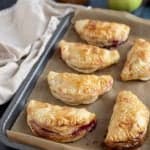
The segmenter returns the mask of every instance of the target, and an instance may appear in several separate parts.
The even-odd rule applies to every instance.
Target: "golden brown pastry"
[[[104,21],[94,20],[85,19],[83,20],[79,20],[75,22],[75,28],[76,32],[80,35],[81,39],[82,39],[89,43],[90,44],[102,47],[108,47],[117,46],[122,43],[126,41],[128,38],[130,30],[130,27],[124,24],[112,22],[108,22]]]
[[[78,140],[84,136],[90,131],[93,130],[96,125],[96,117],[94,113],[89,112],[85,109],[81,109],[77,108],[54,105],[42,102],[33,100],[31,100],[28,105],[27,108],[27,123],[30,128],[35,135],[38,136],[51,140],[58,142],[72,142]]]
[[[52,95],[65,103],[70,105],[89,104],[95,102],[99,95],[102,95],[107,92],[112,88],[113,82],[113,78],[109,75],[104,75],[100,76],[94,75],[83,75],[71,73],[59,73],[51,71],[50,71],[48,75],[48,81],[49,85]]]
[[[135,42],[135,43],[132,48],[129,52],[127,56],[127,59],[122,72],[121,75],[121,79],[125,81],[130,80],[149,80],[150,78],[150,42],[147,41],[143,39],[137,39]]]
[[[86,73],[91,73],[97,70],[105,68],[109,66],[118,62],[120,57],[119,52],[116,50],[110,50],[94,46],[81,43],[65,42],[67,41],[62,40],[59,44],[59,45],[61,52],[61,56],[62,58],[66,63],[69,66],[73,69],[79,72]]]
[[[114,107],[112,116],[109,124],[108,131],[105,141],[105,143],[108,147],[113,148],[116,150],[118,149],[120,150],[129,148],[133,148],[141,145],[145,138],[148,126],[150,114],[149,110],[138,98],[138,97],[131,92],[129,91],[122,91],[118,94],[117,98],[116,103]]]

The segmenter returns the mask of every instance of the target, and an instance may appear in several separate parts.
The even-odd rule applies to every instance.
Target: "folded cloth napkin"
[[[18,0],[16,4],[12,7],[6,10],[0,11],[0,105],[6,103],[12,97],[28,74],[41,55],[45,51],[45,47],[52,35],[60,21],[60,18],[65,15],[76,7],[75,5],[71,5],[59,4],[51,0]]]

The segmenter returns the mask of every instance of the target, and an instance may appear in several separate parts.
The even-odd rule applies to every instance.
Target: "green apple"
[[[108,4],[109,8],[113,9],[120,10],[130,11],[131,12],[135,10],[141,5],[142,1],[143,0],[108,0]]]

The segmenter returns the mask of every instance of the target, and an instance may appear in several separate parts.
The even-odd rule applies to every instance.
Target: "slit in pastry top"
[[[53,96],[67,104],[72,105],[88,104],[92,103],[96,101],[100,95],[102,95],[107,92],[110,91],[113,85],[113,78],[109,75],[103,75],[99,76],[95,75],[86,75],[71,73],[59,73],[52,71],[50,71],[48,75],[48,82],[51,93]]]
[[[97,70],[103,69],[112,65],[118,62],[120,58],[119,52],[116,50],[110,50],[86,44],[81,43],[77,43],[69,42],[63,40],[59,42],[59,47],[61,51],[61,56],[62,58],[68,66],[75,70],[79,72],[86,73],[91,73]]]
[[[78,140],[84,136],[90,131],[94,129],[96,125],[96,116],[95,114],[90,112],[85,109],[62,106],[54,105],[40,101],[34,100],[32,100],[28,103],[27,108],[27,123],[34,135],[41,137],[58,142],[72,142]]]
[[[130,51],[128,52],[127,59],[125,63],[124,67],[121,74],[121,78],[123,81],[132,80],[141,80],[145,81],[150,79],[150,41],[148,41],[144,39],[137,39],[134,44]]]
[[[116,103],[113,109],[113,114],[112,114],[108,129],[108,132],[105,139],[105,143],[108,147],[120,150],[128,148],[132,148],[140,146],[143,142],[147,132],[150,115],[150,111],[149,110],[139,99],[136,95],[129,91],[120,91],[117,97]]]
[[[92,45],[94,45],[102,47],[112,47],[117,46],[121,44],[127,40],[129,35],[130,29],[131,28],[127,25],[121,23],[113,22],[104,21],[96,20],[85,19],[81,20],[77,20],[75,23],[75,29],[78,34],[79,34],[80,38],[87,42],[88,43]]]

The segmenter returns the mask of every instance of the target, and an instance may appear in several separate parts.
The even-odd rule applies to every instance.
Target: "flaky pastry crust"
[[[105,143],[108,147],[121,150],[123,149],[127,149],[136,147],[141,145],[143,142],[146,135],[147,130],[149,121],[150,114],[149,110],[138,98],[138,97],[131,92],[129,91],[122,91],[118,94],[117,98],[116,103],[114,107],[112,116],[109,124],[108,131],[108,132],[105,139]]]
[[[115,49],[110,51],[110,50],[86,44],[80,43],[68,42],[63,40],[59,42],[59,47],[61,51],[61,56],[68,66],[75,70],[79,72],[86,73],[91,73],[97,70],[103,69],[114,64],[118,62],[120,58],[119,52],[116,50]]]
[[[134,44],[130,51],[129,52],[127,56],[127,60],[126,61],[123,69],[121,75],[121,79],[125,81],[130,80],[143,80],[145,81],[150,79],[150,42],[143,39],[137,39]]]
[[[128,38],[130,30],[130,27],[127,25],[119,23],[113,22],[102,21],[98,20],[93,20],[86,19],[82,20],[77,20],[75,23],[75,28],[76,32],[80,35],[81,39],[82,39],[89,43],[90,44],[102,47],[108,47],[117,46],[122,43],[126,41]]]
[[[58,99],[63,101],[65,103],[70,105],[89,104],[95,102],[98,97],[98,96],[102,95],[107,92],[112,88],[113,82],[113,78],[109,75],[104,75],[100,76],[94,75],[85,75],[70,73],[59,73],[51,71],[50,71],[48,75],[48,82],[52,95]]]
[[[93,130],[96,125],[96,117],[94,113],[89,112],[85,109],[81,109],[77,108],[62,106],[54,105],[47,103],[34,100],[31,100],[27,106],[27,123],[30,128],[35,135],[38,136],[51,140],[58,142],[72,142],[77,140],[81,138],[87,134],[87,132]]]

